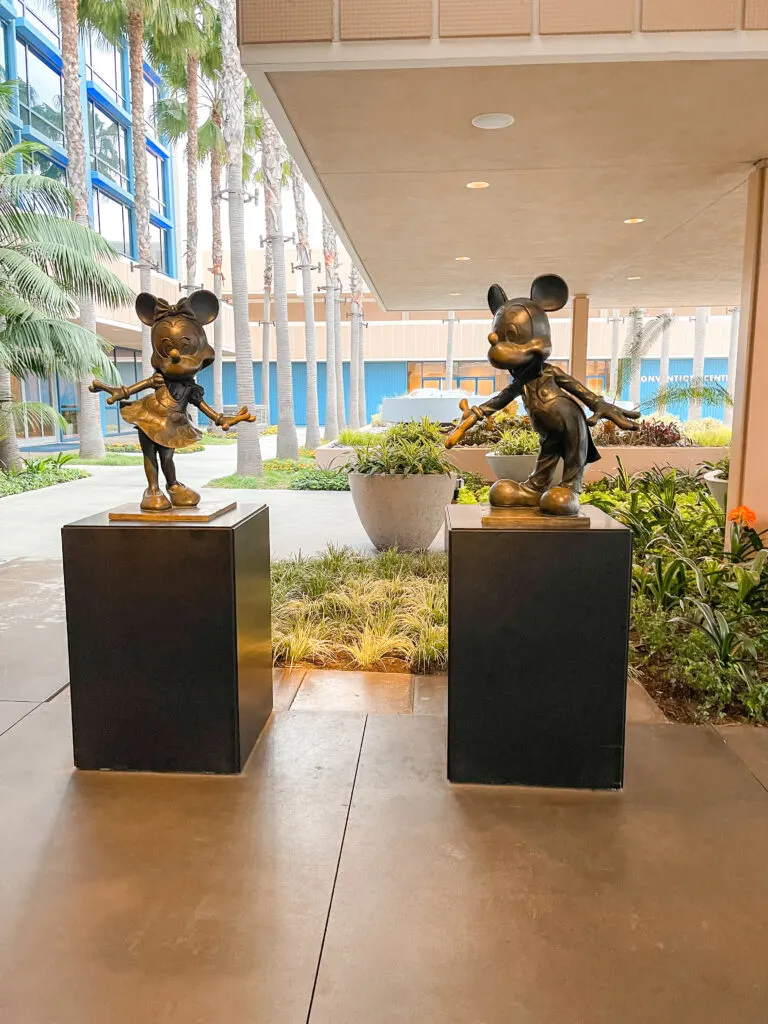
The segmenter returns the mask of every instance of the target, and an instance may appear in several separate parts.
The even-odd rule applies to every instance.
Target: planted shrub
[[[341,470],[314,468],[312,469],[302,469],[295,473],[290,482],[289,489],[296,490],[331,491],[349,491],[349,481],[347,472]]]
[[[518,455],[534,455],[538,453],[541,440],[532,428],[519,427],[504,430],[499,440],[495,445],[492,454],[507,456]]]
[[[593,440],[598,447],[619,446],[680,447],[690,446],[695,443],[683,433],[678,422],[670,420],[642,419],[638,431],[626,431],[618,429],[611,421],[602,421],[592,432]]]
[[[405,476],[430,474],[448,474],[454,472],[454,467],[447,461],[442,434],[438,425],[426,418],[420,421],[396,424],[383,433],[364,443],[353,445],[357,462],[349,468],[351,472],[366,475],[380,474]]]

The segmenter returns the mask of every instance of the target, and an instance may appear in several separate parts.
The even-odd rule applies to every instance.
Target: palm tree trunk
[[[665,311],[669,318],[662,332],[660,354],[659,390],[663,390],[668,386],[669,380],[669,368],[671,337],[672,314],[673,310],[669,309]],[[662,414],[665,412],[666,406],[662,404],[657,407],[657,413]]]
[[[78,0],[59,0],[62,61],[63,100],[68,154],[68,183],[75,200],[75,218],[78,223],[89,226],[87,175],[80,78],[78,39]],[[79,409],[77,417],[80,457],[85,458],[102,458],[106,452],[101,424],[101,407],[99,395],[88,390],[92,377],[78,381]],[[94,300],[82,296],[79,300],[80,324],[85,329],[96,334],[96,314]]]
[[[326,347],[326,402],[324,440],[329,443],[338,436],[339,430],[337,414],[335,360],[335,276],[334,243],[335,235],[327,217],[323,213],[323,253],[325,272],[325,325]]]
[[[361,323],[359,300],[359,273],[353,263],[350,274],[350,290],[351,294],[350,319],[350,411],[349,423],[351,427],[358,428],[362,426],[360,415],[360,397],[359,358]]]
[[[340,279],[336,275],[334,285],[334,345],[336,389],[337,419],[340,431],[346,428],[346,416],[343,371],[343,358],[341,296],[342,287]]]
[[[271,243],[274,279],[275,327],[277,356],[278,428],[276,452],[278,458],[298,459],[298,443],[294,416],[291,355],[288,322],[287,289],[285,262],[285,244],[282,216],[282,178],[281,141],[273,122],[264,111],[262,127],[263,175],[262,182],[265,193],[270,198],[265,203],[268,220],[268,237]]]
[[[306,386],[306,431],[305,446],[312,450],[316,449],[321,441],[318,404],[316,334],[314,312],[314,299],[312,287],[311,250],[309,243],[308,224],[305,202],[305,183],[300,171],[292,159],[290,169],[294,200],[297,235],[297,262],[301,270],[305,328]]]
[[[211,156],[212,264],[214,293],[220,300],[222,293],[222,267],[223,251],[221,209],[221,155],[216,145],[213,145]],[[215,360],[213,366],[213,406],[218,411],[223,411],[223,365],[222,361],[223,341],[222,319],[220,315],[213,323]]]
[[[455,317],[455,311],[449,311],[447,315],[448,328],[448,332],[446,352],[446,364],[445,387],[448,391],[453,389],[453,379],[454,373],[453,369],[454,357]]]
[[[270,408],[270,334],[272,311],[271,306],[273,275],[273,262],[271,240],[266,236],[264,246],[265,251],[264,274],[264,289],[262,319],[261,398],[261,402],[266,410],[267,421],[271,423]],[[265,193],[265,221],[268,221],[268,214],[266,208],[267,198]],[[269,228],[265,227],[268,236]]]
[[[140,291],[152,291],[151,268],[149,201],[144,98],[143,58],[144,28],[142,0],[127,0],[126,5],[129,52],[134,192],[134,209],[137,235]],[[154,373],[151,364],[151,332],[148,326],[142,324],[142,373],[146,378]]]
[[[707,327],[709,308],[700,307],[696,309],[695,323],[692,383],[699,385],[703,382]],[[702,405],[700,400],[694,399],[689,403],[688,420],[694,420],[701,418]]]
[[[619,371],[619,357],[621,345],[620,334],[621,324],[620,309],[613,309],[612,324],[611,349],[609,379],[609,393],[615,401],[618,397]]]
[[[727,377],[727,391],[729,396],[734,397],[738,354],[739,331],[740,325],[740,307],[734,307],[731,313],[730,338]],[[731,426],[733,421],[733,406],[726,404],[724,411],[724,421],[726,425]]]
[[[236,15],[236,0],[222,0],[219,6],[221,21],[222,76],[222,106],[224,139],[227,145],[227,184],[233,307],[235,334],[237,402],[251,407],[255,398],[248,308],[249,304],[246,256],[243,180],[244,108],[244,79],[237,42]],[[242,475],[257,476],[263,472],[258,428],[256,424],[240,423],[238,429],[237,472]]]
[[[8,369],[0,364],[0,468],[7,469],[14,469],[21,466],[21,459],[14,421],[10,410],[13,399],[11,384],[11,375]]]
[[[358,369],[359,391],[359,414],[361,427],[367,425],[368,421],[366,407],[365,370],[364,342],[365,336],[364,313],[362,301],[359,304],[360,313],[359,336],[359,365]]]
[[[188,53],[186,58],[187,98],[187,239],[185,256],[186,264],[186,292],[191,293],[197,282],[196,277],[198,249],[198,107],[198,73],[199,59],[196,54]]]

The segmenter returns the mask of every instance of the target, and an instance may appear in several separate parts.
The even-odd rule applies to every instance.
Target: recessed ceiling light
[[[632,225],[639,224],[644,222],[644,218],[638,218],[628,218],[624,220],[624,224]]]
[[[478,115],[472,119],[472,124],[477,128],[489,130],[505,128],[510,126],[514,123],[515,119],[512,115],[504,113],[488,113]]]
[[[464,256],[457,256],[456,258],[455,256],[455,261],[463,262],[470,261],[472,257]]]
[[[489,182],[483,181],[471,181],[466,184],[466,188],[471,189],[484,189],[489,187]]]
[[[449,293],[449,296],[454,297],[460,296],[458,295],[461,294],[456,292],[453,292]]]
[[[627,277],[628,282],[629,281],[636,281],[641,279],[641,277],[639,276],[631,276]]]

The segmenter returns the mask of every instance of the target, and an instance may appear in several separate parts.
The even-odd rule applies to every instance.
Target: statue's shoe
[[[510,480],[498,480],[490,487],[489,498],[490,504],[495,507],[538,507],[541,500],[541,492],[531,488],[522,483]]]
[[[140,506],[143,511],[156,512],[168,511],[172,506],[171,502],[165,494],[158,489],[153,489],[148,487],[145,491]]]
[[[179,482],[177,482],[167,489],[174,507],[194,507],[198,505],[200,501],[200,496],[198,493]]]
[[[578,493],[566,486],[556,486],[545,491],[540,500],[540,507],[542,512],[549,515],[566,516],[575,516],[579,514],[580,504]]]

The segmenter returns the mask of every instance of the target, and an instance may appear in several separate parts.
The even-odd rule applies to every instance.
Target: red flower
[[[742,505],[732,509],[728,516],[729,520],[742,527],[753,528],[757,520],[757,514],[747,507]]]

